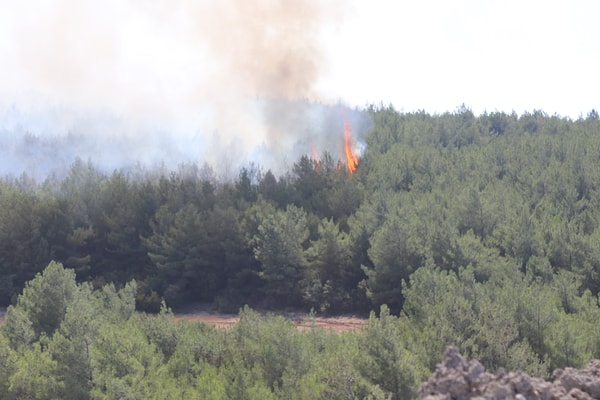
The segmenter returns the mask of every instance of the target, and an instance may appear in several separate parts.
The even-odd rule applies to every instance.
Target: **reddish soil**
[[[312,320],[308,319],[308,315],[292,314],[294,315],[285,315],[301,330],[308,330],[314,327],[320,328],[338,333],[353,330],[360,330],[365,325],[366,320],[362,318],[349,316],[331,317],[316,317]],[[236,315],[211,313],[203,311],[196,313],[176,314],[174,319],[179,320],[184,319],[190,321],[195,321],[202,322],[220,327],[229,327],[234,325],[240,318]]]
[[[367,319],[361,317],[353,316],[317,317],[310,319],[308,314],[304,313],[282,313],[276,315],[281,315],[290,320],[301,330],[307,330],[313,327],[321,328],[338,333],[346,331],[359,330],[366,324]],[[211,311],[204,304],[194,304],[187,307],[180,312],[175,312],[175,316],[176,320],[184,319],[190,321],[197,321],[202,322],[220,327],[229,327],[235,324],[239,319],[238,314],[223,314]]]
[[[327,331],[331,331],[337,333],[355,330],[359,330],[366,324],[367,319],[361,317],[353,316],[317,317],[311,320],[307,314],[299,313],[287,313],[282,315],[289,319],[301,330],[307,330],[313,327],[322,328]],[[223,314],[209,311],[206,306],[200,305],[190,305],[180,313],[175,313],[175,319],[202,322],[220,327],[228,327],[232,326],[239,320],[239,316],[235,314]],[[0,308],[0,325],[4,320],[5,309]]]

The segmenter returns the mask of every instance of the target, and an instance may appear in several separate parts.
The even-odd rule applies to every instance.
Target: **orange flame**
[[[317,169],[320,169],[320,159],[317,152],[316,147],[314,144],[311,144],[311,159],[314,165]]]
[[[358,158],[352,149],[351,142],[351,138],[352,132],[350,123],[344,114],[344,134],[345,150],[347,162],[347,167],[349,172],[352,173],[356,171],[358,164]]]
[[[317,152],[316,147],[313,142],[313,144],[311,144],[311,159],[314,161],[319,161],[318,153]]]

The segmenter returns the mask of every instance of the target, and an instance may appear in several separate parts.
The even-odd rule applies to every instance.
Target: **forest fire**
[[[345,152],[347,160],[347,167],[349,172],[352,173],[356,171],[358,164],[358,156],[354,152],[352,148],[351,137],[352,133],[351,125],[345,114],[344,116],[344,134]]]
[[[318,154],[315,144],[313,144],[315,143],[311,144],[311,159],[318,164],[320,160]]]

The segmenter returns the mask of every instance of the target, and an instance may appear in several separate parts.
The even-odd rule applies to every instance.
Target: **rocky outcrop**
[[[586,368],[580,370],[572,368],[559,369],[554,371],[551,382],[538,378],[532,377],[520,371],[494,374],[487,372],[478,360],[466,361],[455,346],[451,346],[446,349],[442,362],[437,365],[435,373],[424,383],[419,392],[420,397],[427,400],[498,399],[514,399],[518,400],[533,399],[553,400],[592,399],[600,399],[600,360],[593,360],[589,362]]]

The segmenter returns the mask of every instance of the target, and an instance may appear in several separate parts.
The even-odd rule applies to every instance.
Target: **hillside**
[[[253,164],[240,170],[235,181],[221,180],[208,165],[184,164],[173,172],[139,168],[136,172],[119,170],[109,175],[96,169],[92,160],[74,162],[63,180],[52,176],[39,183],[24,175],[0,181],[0,301],[13,305],[25,284],[54,260],[75,273],[76,280],[98,290],[110,283],[122,289],[135,279],[135,304],[138,310],[158,312],[163,298],[174,310],[201,301],[224,313],[235,314],[247,304],[261,310],[305,313],[312,309],[320,316],[350,313],[366,316],[373,309],[386,322],[380,330],[393,339],[397,360],[379,360],[378,367],[397,377],[390,382],[383,374],[368,378],[389,393],[413,393],[436,364],[447,346],[455,344],[466,357],[477,358],[487,370],[519,370],[541,378],[564,366],[581,367],[590,359],[600,358],[600,310],[597,303],[600,286],[600,123],[596,111],[575,121],[537,111],[520,115],[494,112],[476,116],[465,107],[441,115],[399,112],[388,106],[365,109],[373,125],[367,136],[344,138],[344,131],[335,132],[341,145],[354,139],[358,163],[349,169],[347,157],[328,154],[302,156],[280,177]]]

